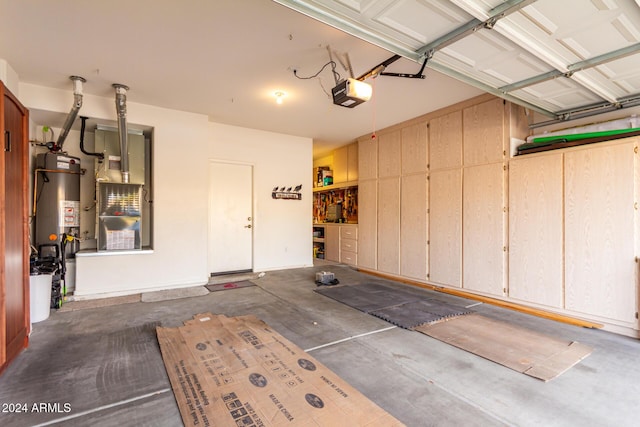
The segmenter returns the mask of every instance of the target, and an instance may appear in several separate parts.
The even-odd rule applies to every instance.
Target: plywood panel
[[[431,120],[429,124],[429,157],[430,170],[434,170],[454,167],[458,167],[462,165],[462,111],[456,111],[449,114]]]
[[[463,183],[463,288],[489,294],[503,296],[505,286],[506,248],[505,189],[505,177],[502,163],[493,164],[470,167],[464,169]]]
[[[508,295],[513,298],[559,308],[563,308],[563,196],[562,153],[557,153],[549,155],[517,158],[509,163],[509,270]]]
[[[385,177],[399,176],[401,171],[401,146],[402,134],[401,129],[387,133],[381,134],[377,137],[378,141],[378,168],[378,175],[380,178]]]
[[[358,180],[359,176],[358,172],[359,152],[358,142],[347,145],[348,152],[347,175],[347,181],[354,181]]]
[[[502,161],[504,157],[505,143],[504,115],[505,108],[504,101],[500,99],[496,99],[464,109],[463,114],[463,151],[464,165],[468,166]]]
[[[358,253],[358,267],[376,270],[377,266],[377,194],[378,192],[376,180],[360,180],[358,190],[358,201],[359,205],[358,218],[358,240],[359,244]]]
[[[427,123],[420,123],[406,127],[402,129],[402,140],[401,145],[402,153],[401,164],[402,174],[409,174],[413,173],[426,172],[428,168],[428,132]]]
[[[340,262],[340,230],[339,225],[333,225],[327,224],[325,228],[325,259],[331,261]]]
[[[378,140],[373,138],[362,138],[358,140],[358,166],[359,180],[376,179],[378,175]]]
[[[401,207],[400,230],[400,275],[421,280],[427,280],[428,254],[428,215],[427,211],[428,197],[428,182],[426,173],[413,175],[403,176],[401,180]]]
[[[634,322],[637,302],[637,287],[635,271],[638,267],[634,259],[634,176],[634,143],[595,147],[565,153],[565,268],[566,308],[572,310],[627,322]]]
[[[394,274],[399,274],[400,234],[400,178],[383,178],[378,180],[378,220],[377,263],[379,271]]]
[[[429,185],[429,281],[437,283],[458,287],[462,286],[462,169],[452,169],[450,170],[436,171],[430,172]]]
[[[333,153],[333,182],[334,184],[346,182],[348,179],[348,149],[346,145],[337,149]]]

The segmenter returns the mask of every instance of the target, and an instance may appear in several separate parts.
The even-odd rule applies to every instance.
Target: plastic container
[[[51,295],[52,280],[53,274],[42,274],[38,275],[30,275],[30,317],[31,323],[36,323],[47,319],[50,315]]]

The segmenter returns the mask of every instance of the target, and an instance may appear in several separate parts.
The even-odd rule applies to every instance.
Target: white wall
[[[0,79],[9,90],[17,97],[19,97],[19,81],[17,73],[13,69],[6,60],[0,58]]]
[[[210,159],[225,159],[254,164],[255,213],[254,232],[254,270],[258,271],[312,265],[311,202],[312,140],[210,123],[204,115],[176,111],[132,102],[135,97],[133,89],[128,95],[128,122],[153,128],[154,227],[153,232],[153,251],[136,254],[118,254],[83,256],[77,257],[76,296],[83,297],[126,294],[144,291],[206,284],[209,274],[207,270],[208,222],[208,167]],[[20,83],[20,99],[27,108],[67,114],[73,102],[73,92]],[[114,121],[116,112],[114,98],[85,95],[81,114],[96,120]],[[303,184],[303,202],[271,200],[271,190],[274,185]],[[70,138],[65,144],[65,149],[75,142]],[[88,204],[81,200],[81,206]]]
[[[208,146],[206,158],[211,159],[242,162],[254,165],[254,207],[255,211],[254,232],[254,270],[260,271],[312,265],[312,143],[311,139],[266,132],[214,123],[210,123],[211,142]],[[295,186],[302,184],[302,201],[275,199],[271,197],[272,189],[276,186]]]

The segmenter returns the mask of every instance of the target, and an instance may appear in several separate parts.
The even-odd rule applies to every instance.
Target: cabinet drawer
[[[353,252],[342,252],[341,255],[341,262],[345,264],[353,265],[357,265],[357,254]]]
[[[341,245],[340,247],[342,252],[352,252],[357,253],[357,241],[353,239],[341,239]]]
[[[340,237],[343,239],[357,239],[357,226],[340,226]]]

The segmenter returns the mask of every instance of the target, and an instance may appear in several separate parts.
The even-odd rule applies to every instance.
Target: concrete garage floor
[[[142,302],[68,312],[53,312],[49,319],[34,325],[29,346],[0,377],[0,426],[64,425],[72,426],[180,426],[181,419],[164,367],[155,335],[155,325],[175,327],[200,312],[220,313],[230,316],[254,314],[323,363],[380,406],[409,426],[636,426],[640,412],[640,341],[598,330],[580,328],[484,304],[472,307],[476,312],[558,338],[578,341],[594,348],[593,353],[561,376],[547,383],[517,372],[419,333],[401,329],[314,292],[315,271],[332,271],[343,284],[372,283],[390,284],[412,292],[454,303],[473,304],[477,302],[400,284],[357,272],[344,265],[323,265],[312,268],[274,271],[255,281],[258,286],[211,293],[203,296],[158,302]],[[40,412],[34,411],[33,404],[54,403]],[[17,405],[28,410],[24,413],[7,413]]]

